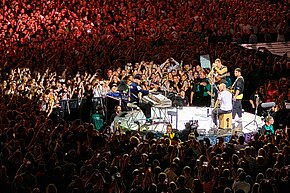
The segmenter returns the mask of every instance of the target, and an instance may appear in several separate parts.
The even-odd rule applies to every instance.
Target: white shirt
[[[225,90],[225,91],[220,92],[218,96],[218,100],[220,101],[220,109],[224,111],[228,111],[232,110],[232,95],[229,91]]]

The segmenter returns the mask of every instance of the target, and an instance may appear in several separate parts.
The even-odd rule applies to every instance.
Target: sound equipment
[[[113,123],[111,124],[115,124],[112,126],[120,126],[123,131],[130,130],[138,130],[140,126],[144,125],[146,121],[146,118],[144,114],[141,110],[134,110],[130,111],[124,111],[119,114],[115,117]]]

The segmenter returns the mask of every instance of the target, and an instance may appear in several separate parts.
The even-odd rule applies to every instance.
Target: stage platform
[[[176,129],[180,131],[185,129],[185,124],[188,122],[198,120],[198,131],[203,134],[210,135],[215,134],[212,129],[214,125],[211,118],[211,108],[207,107],[189,107],[167,108],[163,108],[161,109],[152,107],[153,125],[148,126],[150,130],[154,130],[154,131],[163,133],[166,132],[166,124],[171,123],[174,129]],[[258,128],[262,127],[263,123],[261,116],[256,116],[256,123],[252,120],[255,120],[255,115],[247,112],[243,112],[242,121],[240,122],[235,122],[233,119],[232,130],[225,130],[217,134],[224,135],[230,135],[236,131],[242,133],[251,133],[256,132]]]
[[[214,129],[214,125],[211,118],[211,108],[207,107],[182,107],[160,108],[156,108],[152,107],[151,112],[152,120],[152,124],[145,124],[145,117],[143,113],[140,109],[124,112],[118,117],[113,121],[118,124],[125,130],[131,130],[150,131],[162,134],[166,133],[166,126],[170,123],[174,129],[181,131],[185,129],[185,124],[191,121],[193,122],[198,121],[198,133],[202,136],[207,136],[211,138],[221,136],[223,137],[230,136],[235,133],[240,134],[246,134],[250,133],[257,132],[258,128],[261,128],[264,123],[260,116],[256,116],[255,120],[255,115],[247,112],[243,112],[242,121],[240,122],[236,122],[233,120],[232,128],[227,130],[223,129]],[[253,121],[256,120],[256,123]]]

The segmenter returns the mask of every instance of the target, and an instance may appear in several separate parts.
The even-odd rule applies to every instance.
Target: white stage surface
[[[167,108],[156,108],[152,107],[153,124],[148,127],[152,130],[163,133],[166,132],[166,122],[171,123],[174,129],[180,130],[184,130],[186,123],[192,120],[198,120],[198,129],[205,134],[212,134],[212,129],[211,129],[214,125],[211,118],[211,108],[207,107],[189,107]],[[236,122],[233,120],[232,130],[228,131],[230,135],[232,132],[236,131],[244,133],[250,133],[254,132],[264,124],[260,116],[256,116],[255,120],[255,115],[247,112],[243,112],[242,121],[240,122]]]
[[[159,108],[152,107],[151,114],[153,121],[151,125],[145,125],[145,117],[143,113],[140,109],[127,112],[122,112],[125,114],[117,118],[113,121],[116,123],[119,123],[123,129],[138,130],[138,126],[142,130],[146,130],[164,133],[166,132],[166,127],[168,123],[172,123],[173,129],[176,129],[180,131],[185,129],[185,124],[188,122],[198,120],[198,132],[203,134],[208,135],[214,134],[212,128],[214,125],[211,118],[211,108],[207,107],[197,107]],[[255,120],[255,115],[247,112],[243,112],[242,121],[238,123],[233,120],[232,129],[230,130],[224,130],[225,132],[219,134],[224,135],[230,135],[236,131],[240,133],[250,133],[254,132],[264,124],[260,116],[256,116]]]

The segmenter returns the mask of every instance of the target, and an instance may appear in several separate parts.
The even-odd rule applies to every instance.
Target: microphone
[[[265,102],[267,103],[262,103],[261,106],[263,108],[271,108],[275,106],[276,105],[275,102]]]

